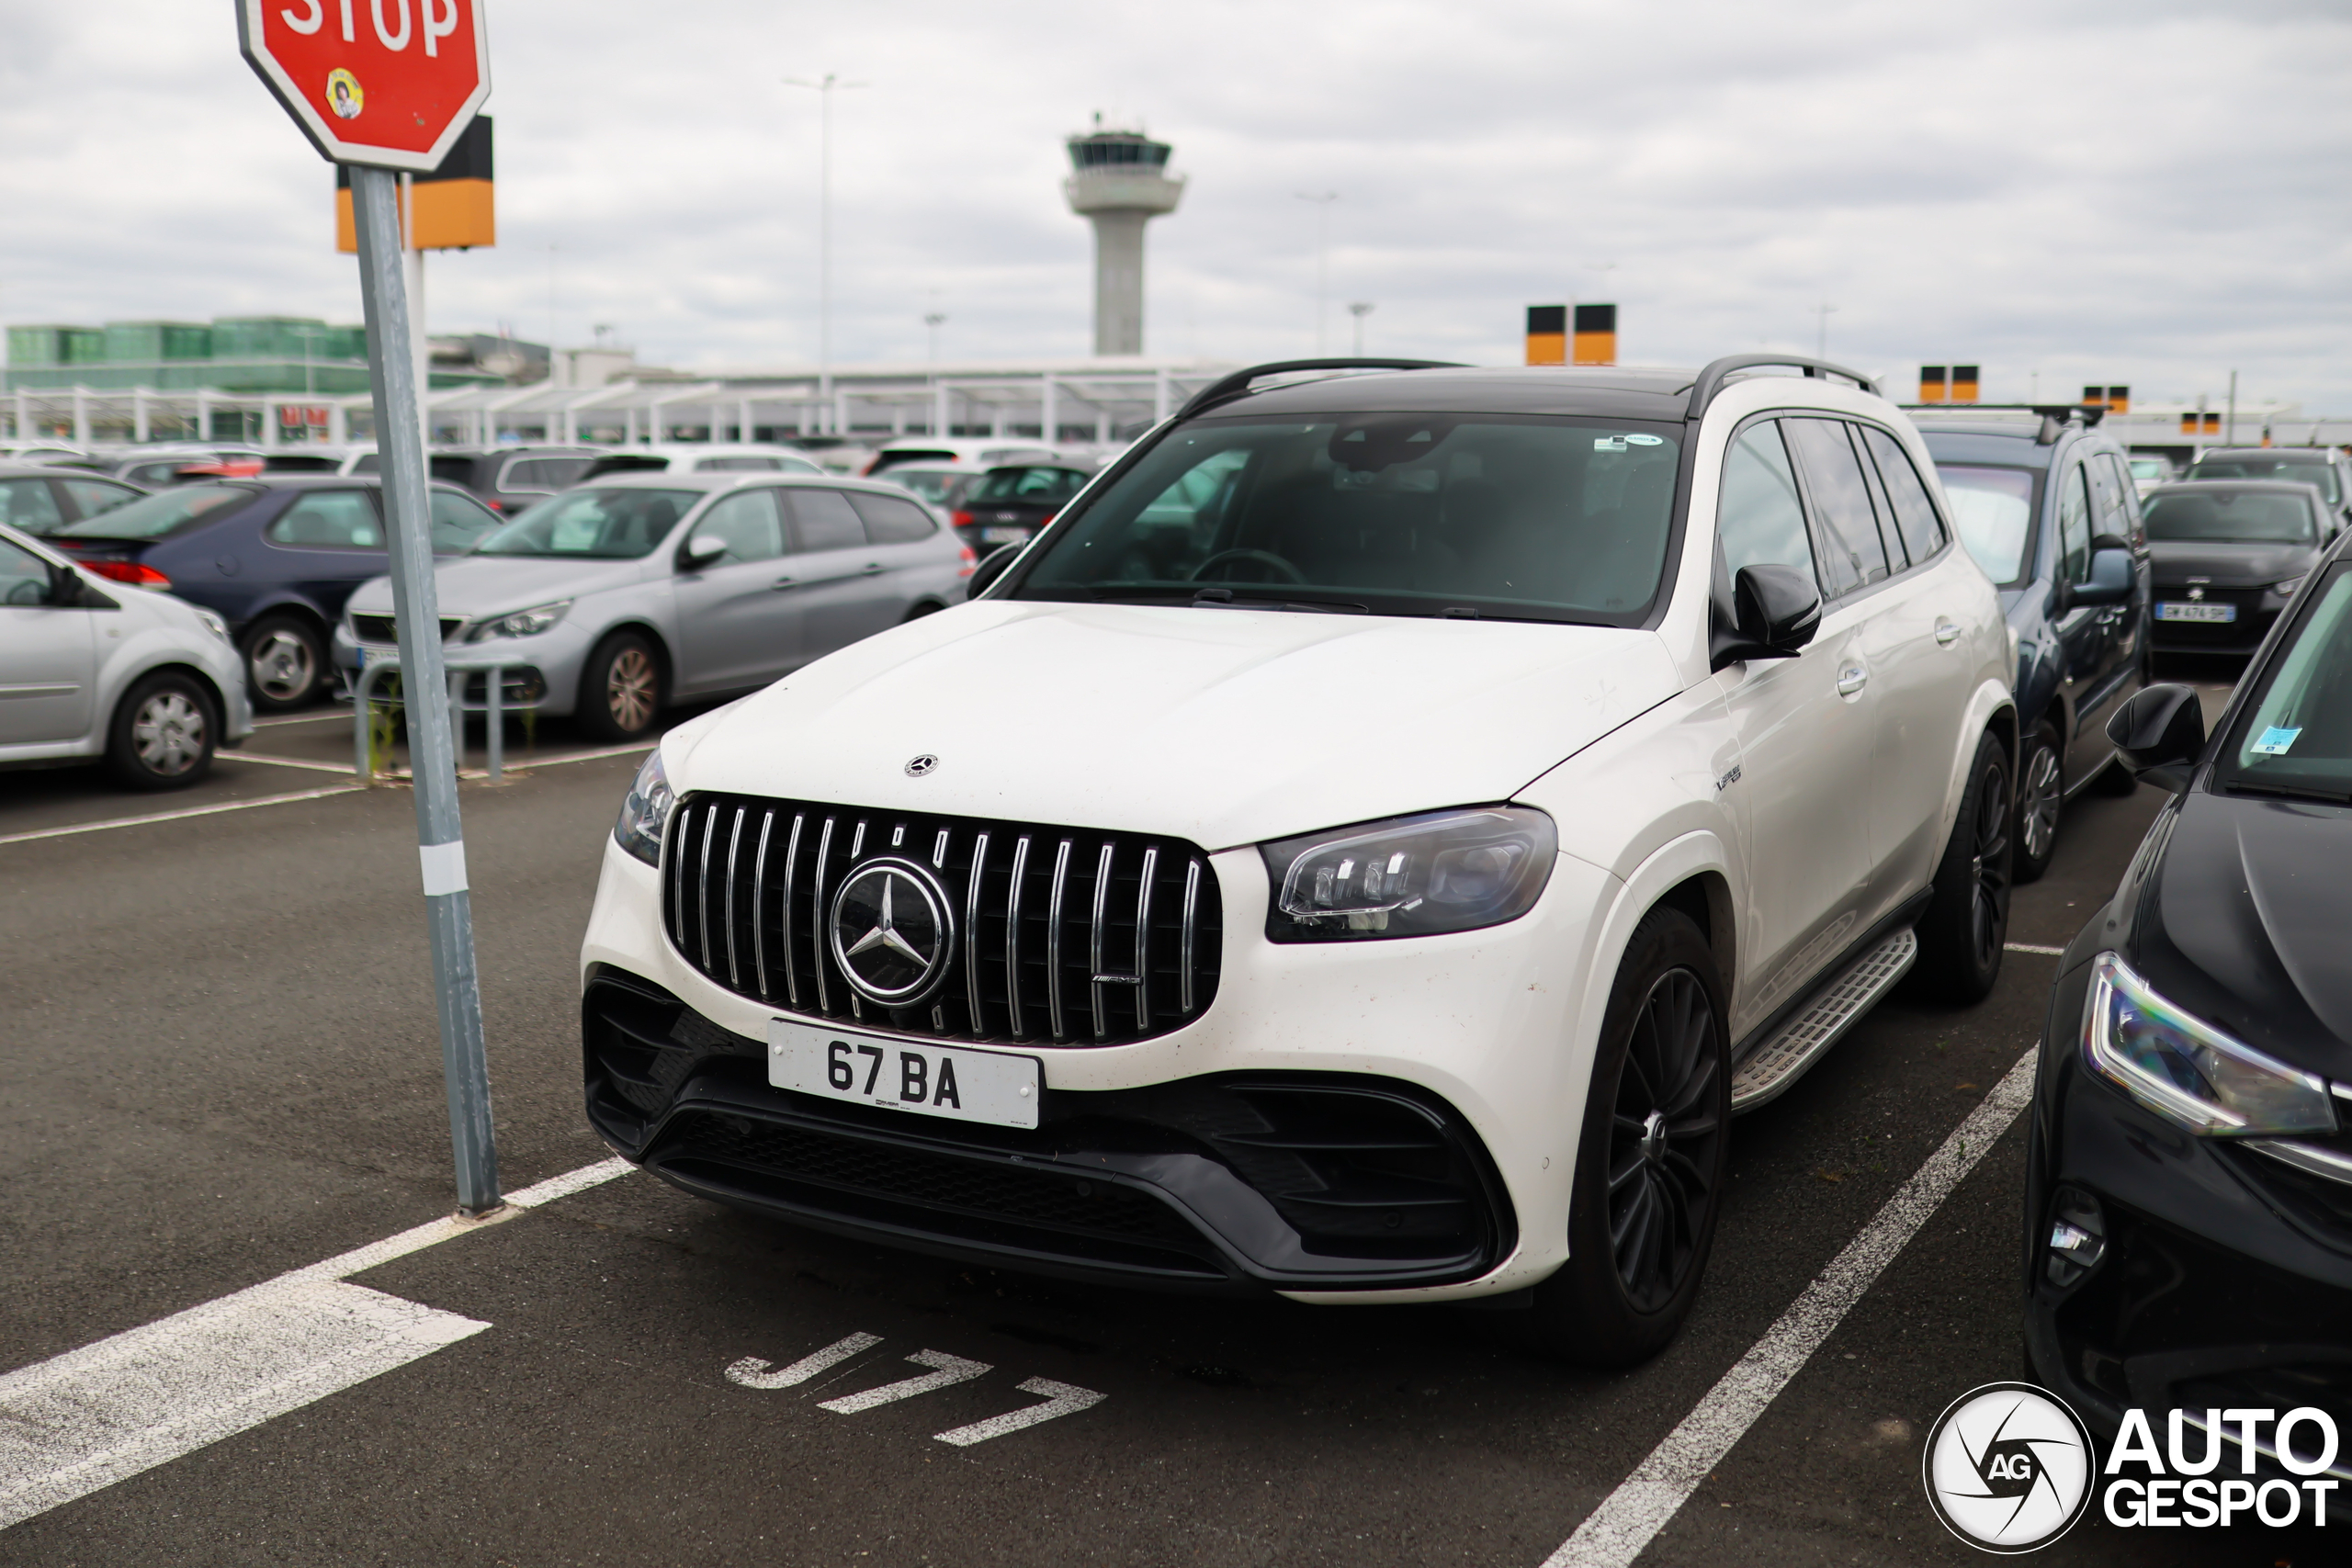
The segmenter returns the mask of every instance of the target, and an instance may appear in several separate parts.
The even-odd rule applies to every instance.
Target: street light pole
[[[869,84],[842,81],[831,72],[816,81],[786,77],[784,84],[818,91],[820,104],[820,346],[819,358],[820,428],[832,422],[830,371],[831,357],[831,103],[835,90],[864,87]]]
[[[1374,302],[1360,301],[1349,303],[1348,310],[1354,319],[1353,342],[1353,352],[1360,357],[1364,351],[1364,319],[1374,308]]]

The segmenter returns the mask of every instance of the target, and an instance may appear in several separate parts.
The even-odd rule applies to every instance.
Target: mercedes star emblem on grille
[[[911,777],[922,777],[935,770],[940,761],[935,754],[923,753],[911,758],[904,766],[905,774]]]
[[[888,1008],[910,1007],[927,998],[944,976],[954,950],[953,908],[944,888],[929,869],[914,862],[893,857],[872,860],[852,871],[834,896],[830,923],[831,954],[853,987],[865,998]]]

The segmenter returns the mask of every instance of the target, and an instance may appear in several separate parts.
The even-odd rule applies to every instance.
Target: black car
[[[2115,739],[2142,775],[2174,789],[2112,899],[2066,951],[2049,1009],[2028,1134],[2026,1341],[2039,1380],[2110,1435],[2133,1405],[2162,1433],[2173,1409],[2201,1428],[2211,1412],[2320,1410],[2352,1433],[2352,954],[2344,939],[2352,923],[2352,558],[2339,540],[2256,659],[2209,741],[2195,694],[2183,686],[2152,686],[2115,717]],[[2300,1427],[2290,1450],[2310,1463],[2317,1423]],[[2327,1472],[2352,1481],[2352,1450]]]
[[[2251,654],[2260,644],[2331,538],[2333,513],[2318,490],[2310,483],[2274,481],[2210,481],[2163,486],[2150,492],[2144,504],[2144,523],[2154,558],[2155,603],[2153,645],[2162,651]]]
[[[2150,573],[2126,452],[2078,410],[2022,410],[1939,413],[1912,411],[1945,487],[1960,537],[1996,585],[2018,651],[2015,689],[2024,750],[2018,771],[2016,878],[2022,883],[2041,877],[2054,854],[2064,801],[2088,787],[2108,786],[2127,794],[2133,786],[2129,773],[2115,768],[2104,721],[2148,679]]]
[[[2279,480],[2311,484],[2320,491],[2332,516],[2331,528],[2339,528],[2352,520],[2352,459],[2335,447],[2215,447],[2200,453],[2180,477],[2188,483],[2213,480]]]
[[[428,457],[432,479],[464,487],[494,511],[509,516],[579,482],[594,462],[607,455],[605,449],[588,446],[510,446],[487,448],[436,448]],[[370,475],[379,472],[379,456],[370,452],[356,459],[351,472]]]
[[[949,515],[960,536],[980,557],[1006,544],[1023,544],[1043,528],[1093,476],[1085,470],[1059,465],[1008,465],[989,469],[966,490]]]
[[[371,477],[271,476],[185,483],[50,530],[45,542],[69,551],[80,565],[114,582],[169,592],[220,614],[244,658],[254,707],[265,713],[298,707],[319,696],[328,674],[331,630],[356,586],[389,570],[379,482]],[[438,482],[431,489],[431,525],[436,552],[460,553],[500,524],[469,492]]]
[[[0,465],[0,523],[37,536],[46,536],[68,525],[147,495],[147,489],[81,468],[28,465]]]

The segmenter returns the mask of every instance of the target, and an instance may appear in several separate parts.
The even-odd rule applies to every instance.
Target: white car
[[[967,604],[875,637],[670,733],[639,774],[614,830],[582,951],[588,1113],[613,1147],[684,1190],[832,1231],[989,1264],[1109,1280],[1363,1303],[1506,1297],[1504,1321],[1550,1354],[1623,1365],[1664,1346],[1690,1306],[1721,1206],[1730,1117],[1783,1091],[1914,964],[1935,992],[1974,1001],[1998,975],[2007,915],[2014,659],[1995,589],[1954,537],[1932,464],[1906,417],[1850,370],[1750,355],[1690,371],[1430,368],[1212,387],[1104,473]]]
[[[219,615],[175,597],[104,581],[20,532],[0,525],[0,767],[47,766],[78,759],[103,760],[119,781],[140,789],[170,789],[193,784],[206,773],[218,746],[240,744],[254,729],[242,659]]]

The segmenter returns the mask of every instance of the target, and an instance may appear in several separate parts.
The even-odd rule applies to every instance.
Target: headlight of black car
[[[2110,951],[2095,959],[2086,1007],[2082,1045],[2090,1066],[2151,1110],[2199,1135],[2312,1134],[2333,1132],[2336,1123],[2327,1083],[2318,1076],[2278,1061],[2191,1015],[2162,997]]]
[[[1436,812],[1380,821],[1261,845],[1273,886],[1267,936],[1281,942],[1390,939],[1476,929],[1514,920],[1532,908],[1545,885],[1557,852],[1555,826],[1546,813],[1525,807],[1509,805]]]
[[[627,852],[650,865],[659,866],[663,829],[675,802],[658,747],[646,760],[625,798],[612,834],[619,846]]]

